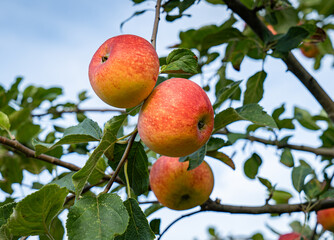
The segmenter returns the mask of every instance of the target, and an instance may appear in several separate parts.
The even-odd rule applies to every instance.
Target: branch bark
[[[92,112],[115,112],[126,113],[126,111],[121,109],[97,109],[93,108],[89,109],[90,108],[85,109],[81,109],[77,108],[77,109],[64,110],[60,111],[48,112],[37,114],[33,114],[30,116],[35,117],[42,117],[51,114],[61,114],[59,115],[66,113],[75,113]]]
[[[219,201],[214,201],[209,198],[201,207],[202,211],[210,211],[243,214],[279,214],[297,212],[305,211],[310,206],[314,206],[307,210],[312,211],[317,211],[322,209],[333,208],[334,206],[334,199],[321,200],[317,202],[312,202],[311,204],[307,202],[299,204],[285,204],[271,205],[267,204],[262,206],[236,206],[232,205],[220,204]]]
[[[318,83],[314,77],[304,68],[294,56],[290,51],[287,56],[282,59],[287,66],[288,70],[292,72],[309,91],[320,104],[327,113],[330,119],[334,122],[334,102],[330,97]],[[249,9],[238,0],[223,0],[230,9],[241,17],[253,30],[260,38],[262,40],[268,39],[268,36],[272,36],[272,34],[267,28],[263,22],[257,17],[256,12]]]
[[[270,140],[254,136],[247,135],[244,139],[249,140],[253,142],[257,142],[262,143],[266,145],[270,145],[275,146],[280,149],[283,148],[287,148],[295,150],[303,151],[313,153],[317,155],[325,156],[334,158],[334,148],[325,148],[321,147],[317,148],[301,145],[290,144],[286,143],[281,143],[278,141],[274,140]],[[215,133],[215,134],[219,134],[226,135],[232,132],[228,132],[224,130],[220,130]]]

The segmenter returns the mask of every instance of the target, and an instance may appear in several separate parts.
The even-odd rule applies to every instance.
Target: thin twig
[[[160,235],[158,239],[159,240],[160,240],[163,235],[167,232],[169,228],[182,219],[186,217],[188,217],[198,213],[203,212],[202,210],[197,210],[199,211],[192,212],[188,214],[183,215],[180,217],[176,219],[171,223],[167,226],[167,227]]]
[[[133,143],[136,137],[137,133],[137,131],[129,138],[127,146],[119,163],[116,169],[106,187],[103,192],[103,193],[107,193],[110,189],[118,174],[127,159],[129,153]]]
[[[282,143],[280,142],[275,140],[275,141],[248,135],[244,137],[244,139],[265,144],[266,145],[270,145],[275,146],[280,149],[283,148],[288,148],[290,149],[302,151],[314,153],[314,154],[323,156],[334,157],[334,148],[325,148],[323,147],[317,148],[301,145],[290,144],[286,143]],[[223,129],[216,132],[215,133],[215,134],[219,134],[226,135],[232,132],[228,132]]]
[[[294,56],[290,51],[287,56],[282,59],[287,66],[288,70],[292,72],[309,91],[315,98],[320,104],[327,113],[330,119],[334,122],[334,102],[330,97],[318,83],[314,77],[304,68]],[[249,9],[242,3],[238,0],[223,0],[228,7],[235,13],[239,15],[252,29],[260,38],[263,42],[264,41],[273,35],[268,29],[262,21],[257,17],[256,12]]]
[[[153,29],[151,40],[151,42],[154,48],[156,49],[156,41],[158,29],[158,25],[160,20],[160,12],[161,4],[161,0],[157,0],[157,2],[155,8],[156,8],[155,11],[155,17]]]
[[[57,111],[53,111],[37,114],[33,114],[30,116],[35,117],[40,117],[45,116],[50,114],[54,114],[59,115],[67,113],[75,113],[92,112],[115,112],[126,113],[126,111],[121,109],[94,109],[96,108],[90,109],[83,109],[75,108],[77,109],[72,109]]]

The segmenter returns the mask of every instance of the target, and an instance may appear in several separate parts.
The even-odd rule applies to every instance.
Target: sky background
[[[134,7],[130,0],[87,0],[75,1],[59,0],[55,1],[39,0],[22,1],[13,0],[9,1],[0,1],[0,84],[8,88],[17,76],[24,76],[23,87],[33,85],[46,87],[59,86],[64,89],[64,95],[59,101],[76,101],[78,92],[86,89],[90,98],[82,107],[109,108],[94,93],[90,86],[88,78],[88,66],[92,56],[100,45],[109,38],[121,34],[136,34],[150,41],[154,17],[154,0]],[[266,197],[265,189],[258,181],[246,179],[242,170],[244,161],[256,150],[264,160],[258,176],[270,179],[272,183],[278,183],[278,188],[292,192],[294,196],[293,202],[298,203],[300,199],[296,192],[292,190],[290,169],[279,163],[279,151],[259,144],[247,144],[243,151],[244,142],[240,142],[233,147],[228,147],[223,151],[230,156],[236,152],[233,159],[236,165],[235,172],[218,161],[209,158],[206,159],[214,171],[215,187],[211,199],[220,198],[222,203],[240,205],[263,205]],[[256,216],[252,215],[240,215],[224,213],[201,213],[177,222],[162,238],[168,240],[194,240],[207,240],[207,226],[214,226],[221,235],[249,236],[257,232],[262,232],[270,239],[278,239],[265,226],[266,224],[283,233],[291,231],[287,224],[293,219],[302,220],[303,214],[284,215],[280,218],[271,218],[267,215]],[[307,109],[313,114],[319,113],[321,108],[309,93],[293,75],[286,71],[286,67],[280,60],[269,58],[263,68],[269,73],[264,85],[265,93],[260,103],[269,114],[284,102],[287,110],[284,116],[293,117],[293,105]],[[157,41],[157,51],[159,56],[166,56],[171,50],[167,47],[179,43],[178,36],[179,32],[191,28],[198,28],[206,24],[220,24],[229,17],[230,12],[224,6],[213,6],[202,1],[185,12],[192,14],[191,18],[185,17],[172,23],[166,23],[163,15],[160,22]],[[312,60],[305,58],[295,49],[296,56],[316,78],[330,96],[334,96],[332,58],[324,58],[321,70],[316,72],[312,70]],[[262,61],[244,60],[240,73],[229,68],[228,77],[235,80],[244,80],[242,86],[244,88],[247,78],[262,69]],[[313,132],[303,131],[296,122],[298,135],[292,138],[293,143],[319,146],[320,143]],[[162,230],[172,221],[179,216],[193,211],[197,209],[182,212],[164,209],[153,214],[151,218],[162,218]],[[321,164],[313,154],[307,154],[294,151],[295,159],[308,159],[311,164],[319,169]],[[102,114],[89,114],[89,117],[98,122],[101,127],[111,116],[110,112]],[[151,9],[146,13],[127,22],[121,32],[120,24],[135,12],[144,9]],[[85,158],[79,156],[74,159],[72,155],[63,159],[82,166]],[[76,123],[67,115],[61,124],[66,127]],[[231,124],[231,129],[240,129],[245,123]],[[33,182],[37,178],[25,173],[25,180]],[[217,65],[208,66],[207,72],[213,71]],[[51,177],[43,174],[46,183]],[[6,196],[0,191],[0,201]],[[48,118],[41,122],[47,127]],[[200,78],[193,78],[197,83],[201,83]],[[213,94],[209,94],[210,100],[214,101]],[[66,218],[66,211],[62,216]],[[313,215],[311,222],[315,220]],[[209,77],[210,73],[203,78]],[[151,193],[151,198],[155,199]]]

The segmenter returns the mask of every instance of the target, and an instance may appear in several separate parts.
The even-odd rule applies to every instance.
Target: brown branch
[[[16,151],[21,153],[28,157],[37,159],[55,165],[63,167],[72,171],[79,171],[81,168],[73,164],[66,162],[63,161],[57,158],[44,154],[43,154],[36,156],[36,152],[33,150],[25,146],[16,140],[13,140],[0,136],[0,143],[6,146],[8,146],[12,148]],[[104,180],[108,180],[111,178],[108,174],[103,177]],[[116,178],[117,183],[123,184],[122,180],[120,178]]]
[[[253,136],[248,135],[243,138],[244,139],[249,140],[253,142],[257,142],[262,143],[266,145],[270,145],[275,146],[280,149],[283,148],[287,148],[295,150],[303,151],[313,153],[317,155],[325,156],[334,158],[334,148],[327,148],[321,147],[317,148],[301,145],[290,144],[286,143],[282,143],[276,140],[270,140]],[[216,132],[215,134],[221,134],[226,135],[231,132],[228,132],[223,129]]]
[[[11,140],[7,138],[0,136],[0,143],[7,146],[14,148],[28,157],[29,157],[41,160],[45,162],[49,163],[66,168],[73,171],[77,171],[81,169],[81,168],[73,164],[62,161],[60,159],[47,155],[43,154],[36,156],[36,152],[33,150],[27,147],[15,140]]]
[[[282,59],[285,63],[290,71],[296,76],[315,98],[320,104],[327,113],[330,119],[334,122],[334,102],[330,97],[318,83],[315,79],[298,61],[290,51],[287,56]],[[241,17],[253,30],[260,38],[264,41],[269,38],[272,34],[267,28],[263,22],[257,17],[256,12],[249,9],[238,0],[223,0],[230,9]]]
[[[127,159],[129,153],[131,149],[133,143],[135,139],[138,132],[136,130],[131,136],[128,141],[128,143],[126,148],[120,161],[111,178],[103,192],[103,193],[107,193],[110,189],[113,183],[118,175],[119,171],[120,171],[124,164]]]
[[[298,204],[283,204],[271,205],[267,204],[262,206],[237,206],[224,204],[220,204],[219,201],[214,201],[209,198],[201,207],[201,211],[210,211],[221,212],[241,214],[279,214],[305,211],[310,205],[309,201],[304,203]],[[314,207],[307,210],[311,211],[317,211],[322,209],[333,208],[334,206],[334,199],[327,199],[325,200],[321,200],[317,202],[313,202],[310,204]]]
[[[121,109],[94,109],[96,108],[88,109],[81,109],[78,108],[74,109],[58,111],[53,111],[37,114],[33,114],[30,116],[35,117],[40,117],[45,116],[51,114],[59,114],[59,115],[67,113],[75,113],[92,112],[115,112],[126,113],[126,111]]]
[[[153,29],[151,40],[151,42],[154,48],[156,49],[156,41],[158,29],[158,25],[160,20],[160,12],[161,4],[161,0],[157,0],[157,2],[155,8],[155,17]]]

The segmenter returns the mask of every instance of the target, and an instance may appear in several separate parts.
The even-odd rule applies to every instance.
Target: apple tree
[[[7,197],[0,204],[0,239],[26,239],[32,236],[51,240],[70,239],[164,239],[165,233],[183,218],[211,212],[254,215],[265,214],[275,218],[294,213],[304,214],[304,221],[290,221],[291,232],[276,231],[284,239],[322,239],[333,237],[334,227],[334,189],[332,185],[334,149],[334,103],[328,89],[323,88],[312,74],[328,67],[328,62],[333,62],[333,30],[334,0],[307,1],[269,0],[205,0],[206,4],[225,7],[225,20],[219,25],[208,25],[180,31],[178,43],[170,43],[171,49],[167,56],[157,53],[155,81],[142,99],[129,108],[88,109],[81,107],[88,97],[85,91],[79,93],[76,102],[59,101],[64,89],[57,87],[44,88],[32,85],[22,88],[23,78],[17,77],[9,88],[0,87],[0,193]],[[225,197],[207,198],[193,209],[177,218],[164,228],[160,227],[161,222],[160,209],[167,207],[157,201],[150,186],[150,171],[161,154],[160,149],[168,146],[168,129],[179,113],[186,119],[194,110],[189,106],[198,104],[194,101],[176,111],[154,109],[156,124],[147,132],[149,121],[139,122],[149,94],[167,84],[171,78],[201,82],[201,92],[191,99],[200,99],[202,92],[212,98],[212,127],[205,141],[192,149],[190,154],[172,154],[187,150],[189,141],[175,144],[176,139],[171,139],[173,148],[162,151],[164,156],[171,152],[171,157],[180,157],[176,163],[188,165],[185,174],[197,169],[207,160],[220,162],[219,168],[236,169],[235,155],[243,151],[250,145],[263,145],[270,149],[280,164],[288,169],[291,182],[290,189],[282,189],[279,182],[261,174],[261,169],[265,163],[273,161],[272,157],[262,154],[260,148],[253,147],[250,155],[242,160],[243,180],[257,182],[266,190],[258,206],[241,205],[223,201]],[[139,19],[148,9],[154,9],[152,36],[145,36],[151,41],[153,52],[159,42],[159,21],[175,24],[182,18],[191,17],[191,11],[201,1],[189,0],[166,0],[162,1],[132,0],[135,8],[133,15],[120,25]],[[284,104],[267,107],[271,97],[264,94],[271,73],[268,64],[273,59],[282,62],[284,67],[279,74],[299,84],[296,93],[306,89],[319,106],[319,112],[299,107],[293,102],[285,102],[286,97],[284,92],[277,93]],[[241,79],[233,78],[231,72],[242,72],[246,61],[260,62],[257,72]],[[167,105],[173,103],[180,91],[191,92],[190,88],[178,84],[163,100]],[[113,116],[101,127],[94,119],[86,116],[92,112],[108,112]],[[52,178],[49,182],[37,181],[27,186],[24,176],[25,171],[37,176],[47,175]],[[67,114],[75,115],[77,122],[75,126],[60,127],[57,122]],[[13,198],[16,185],[24,186],[33,192],[21,198]],[[313,136],[321,143],[317,146],[307,138],[294,142],[295,137],[304,132]],[[163,145],[155,148],[154,134],[164,129]],[[80,167],[68,160],[80,155],[86,158],[85,164]],[[220,233],[213,228],[208,228],[209,239],[223,239]],[[180,139],[188,133],[186,129],[173,127],[172,131]],[[296,57],[296,52],[312,63],[312,67],[304,67]],[[250,233],[246,239],[266,239],[266,235]],[[99,90],[106,99],[110,89],[107,85],[101,85]],[[201,130],[207,124],[203,119],[195,125]],[[286,113],[286,104],[293,106],[293,114]],[[103,55],[99,61],[106,63],[110,53]],[[130,102],[139,95],[133,93],[126,97]],[[163,122],[163,126],[156,127],[162,117],[171,119]],[[168,200],[175,205],[176,194]],[[308,158],[299,158],[300,153],[307,154]],[[143,66],[150,63],[136,59]],[[127,67],[133,71],[129,58]],[[198,171],[194,177],[201,177],[202,173]],[[183,200],[188,200],[189,195],[182,195]],[[153,187],[158,191],[165,186]],[[45,127],[46,116],[49,122]],[[162,167],[167,172],[169,167]],[[199,181],[205,182],[208,177]],[[143,68],[139,67],[141,75]]]

